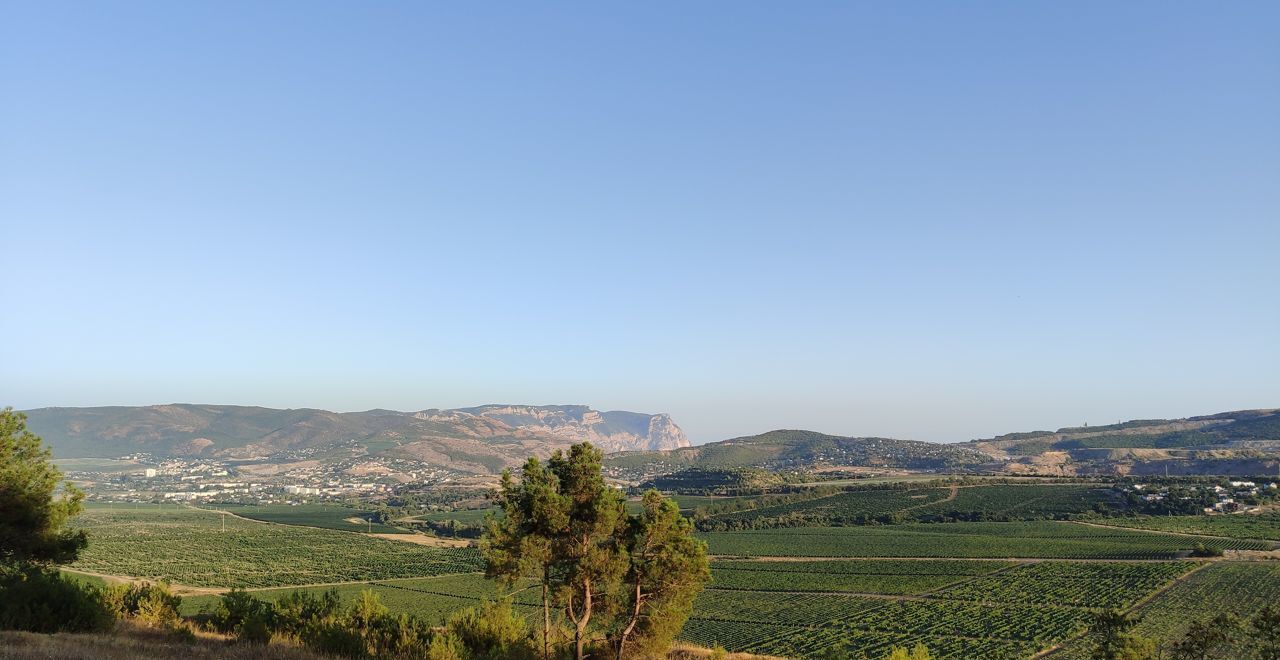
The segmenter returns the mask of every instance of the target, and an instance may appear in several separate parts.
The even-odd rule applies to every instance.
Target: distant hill
[[[680,448],[689,444],[682,430],[666,414],[652,415],[621,411],[600,412],[585,406],[490,405],[463,409],[402,412],[387,410],[341,413],[315,409],[279,409],[220,405],[174,404],[138,407],[44,408],[25,411],[32,431],[43,437],[58,458],[114,457],[143,452],[164,456],[291,460],[360,453],[416,458],[478,473],[493,472],[518,463],[531,454],[542,454],[586,439],[608,451]]]
[[[689,468],[710,469],[760,468],[770,470],[800,470],[840,466],[933,471],[963,470],[992,463],[992,457],[969,446],[871,437],[844,437],[803,430],[776,430],[761,434],[668,451],[630,452],[615,454],[606,458],[606,465],[618,472],[626,472],[636,477],[673,472]]]
[[[1178,419],[1146,419],[1101,426],[1064,427],[1057,430],[1014,433],[966,443],[970,447],[1006,462],[1008,472],[1159,474],[1167,470],[1172,474],[1258,474],[1275,472],[1280,451],[1280,409],[1258,409],[1226,412]]]
[[[1249,475],[1276,474],[1280,467],[1280,409],[1264,409],[1227,412],[1179,419],[1136,420],[1098,427],[1069,427],[1051,431],[1012,433],[989,439],[947,444],[883,438],[846,437],[801,430],[779,430],[697,446],[664,451],[624,452],[607,456],[606,465],[615,476],[639,481],[660,475],[689,470],[807,470],[849,467],[935,472],[987,472],[1012,474],[1076,475],[1099,474],[1198,474]]]

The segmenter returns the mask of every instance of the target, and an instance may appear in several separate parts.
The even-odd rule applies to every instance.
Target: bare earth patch
[[[365,535],[368,536],[395,541],[404,542],[433,547],[445,547],[449,548],[466,547],[470,545],[469,541],[462,539],[455,539],[436,537],[420,534],[389,534],[373,533]]]

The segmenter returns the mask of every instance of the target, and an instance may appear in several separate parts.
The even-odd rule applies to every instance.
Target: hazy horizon
[[[779,428],[954,442],[1006,432],[1280,406],[1280,43],[1280,4],[1070,3],[579,6],[268,3],[49,4],[10,4],[0,22],[0,83],[14,102],[0,105],[0,231],[7,249],[0,334],[0,406],[146,405],[183,401],[337,410],[455,408],[490,402],[563,402],[671,415],[697,444]]]
[[[842,431],[804,426],[779,426],[755,429],[721,437],[698,438],[688,433],[691,444],[695,445],[753,435],[775,430],[804,430],[849,437],[879,437],[947,443],[989,438],[1009,433],[1036,431],[1052,431],[1071,426],[1098,426],[1141,419],[1177,419],[1228,412],[1236,410],[1273,409],[1278,406],[1263,406],[1227,408],[1219,410],[1163,415],[1118,418],[1113,420],[1088,421],[1072,423],[1049,423],[1038,426],[1022,428],[1008,428],[966,438],[927,438],[889,433],[866,433],[854,431]],[[569,406],[584,405],[602,412],[621,411],[648,414],[669,414],[677,425],[684,426],[678,416],[663,410],[641,410],[633,408],[602,407],[586,402],[534,403],[528,402],[492,402],[454,406],[433,406],[402,408],[382,406],[354,409],[302,405],[294,406],[274,406],[257,404],[223,403],[200,401],[173,401],[164,403],[136,404],[115,404],[72,406],[32,406],[22,410],[49,408],[147,407],[173,405],[258,407],[273,409],[309,409],[340,413],[357,413],[378,410],[406,413],[435,409],[443,410],[473,408],[494,405],[533,406]]]

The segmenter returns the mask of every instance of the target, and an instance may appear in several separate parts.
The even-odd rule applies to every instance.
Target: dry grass
[[[716,652],[707,648],[677,643],[667,655],[667,660],[706,660],[716,656]],[[768,656],[745,653],[725,653],[719,656],[725,660],[785,660],[776,656]]]
[[[0,631],[0,660],[135,660],[139,659],[176,660],[325,660],[326,657],[298,647],[279,644],[259,646],[232,642],[222,636],[199,633],[194,641],[185,641],[171,633],[122,623],[114,634],[81,634],[61,633],[50,635],[11,631]]]

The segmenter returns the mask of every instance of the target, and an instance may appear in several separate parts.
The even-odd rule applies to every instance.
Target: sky
[[[348,410],[445,408],[491,403],[565,404],[671,414],[696,444],[783,427],[951,442],[1015,431],[1280,405],[1280,2],[704,2],[698,3],[142,2],[6,2],[0,5],[0,404],[17,408],[198,402]]]

